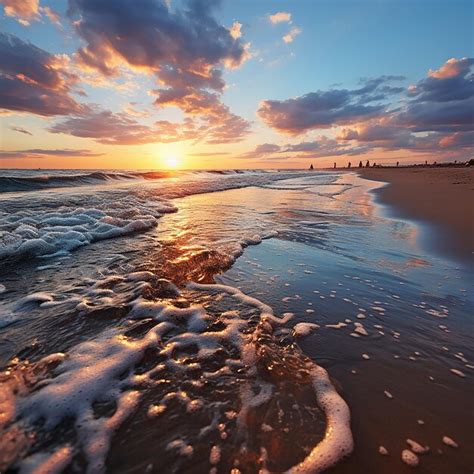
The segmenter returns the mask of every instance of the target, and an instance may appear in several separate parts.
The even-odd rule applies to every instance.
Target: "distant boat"
[[[314,168],[312,164],[311,164],[309,168],[309,170],[313,170]]]

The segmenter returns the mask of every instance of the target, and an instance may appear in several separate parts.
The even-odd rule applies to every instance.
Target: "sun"
[[[164,157],[164,162],[167,168],[172,169],[174,169],[178,167],[180,163],[180,161],[178,157],[176,155],[172,154],[169,154]]]

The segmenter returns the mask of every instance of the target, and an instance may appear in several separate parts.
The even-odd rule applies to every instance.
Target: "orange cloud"
[[[445,79],[455,77],[468,70],[473,63],[472,59],[466,57],[459,59],[451,58],[437,70],[429,70],[428,75],[431,77],[438,79]]]
[[[39,0],[0,0],[0,1],[4,6],[4,11],[7,16],[16,18],[21,23],[24,25],[28,25],[30,21],[38,18],[39,14]]]
[[[291,21],[291,13],[287,12],[278,12],[272,15],[269,15],[269,20],[272,24],[285,23],[290,23]]]

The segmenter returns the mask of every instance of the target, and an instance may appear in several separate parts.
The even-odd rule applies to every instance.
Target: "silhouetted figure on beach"
[[[399,162],[397,160],[396,166],[399,167]]]
[[[348,162],[348,168],[351,168],[351,162]]]
[[[372,166],[372,167],[376,167],[376,163],[374,162]]]
[[[363,166],[362,161],[360,161],[359,164],[359,168],[362,168]]]
[[[370,165],[369,159],[368,161],[367,159],[366,166],[367,167],[371,166]]]
[[[334,169],[336,169],[336,162],[334,162]]]
[[[427,164],[427,159],[425,162],[425,166],[427,166],[428,162]]]
[[[311,164],[309,168],[311,170],[315,169],[314,168],[312,164]]]

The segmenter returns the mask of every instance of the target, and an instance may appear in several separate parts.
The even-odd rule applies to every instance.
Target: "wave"
[[[104,183],[109,181],[128,180],[136,179],[135,176],[125,173],[95,172],[90,173],[76,174],[43,174],[22,176],[20,175],[4,176],[0,177],[0,192],[8,192],[31,191],[49,188],[63,187],[79,185],[90,185]]]
[[[31,170],[15,172],[5,176],[0,176],[0,193],[35,191],[45,189],[86,185],[98,185],[123,181],[143,180],[147,181],[163,179],[190,174],[232,175],[241,174],[252,172],[252,170],[211,170],[187,171],[125,171],[121,172],[115,171],[97,171],[82,173],[75,173],[67,174],[62,171],[54,171],[43,173]]]

